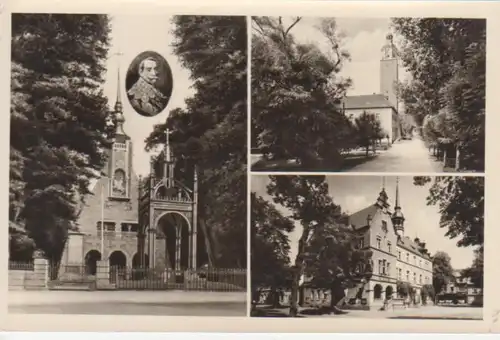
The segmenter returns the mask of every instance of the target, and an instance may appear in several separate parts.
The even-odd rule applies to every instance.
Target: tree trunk
[[[366,148],[366,157],[370,156],[369,155],[369,151],[370,145],[367,145]]]
[[[299,283],[303,270],[303,257],[304,255],[306,242],[309,235],[310,227],[304,227],[300,238],[298,242],[298,252],[296,256],[295,261],[291,291],[291,295],[289,315],[291,317],[296,317],[298,314],[298,297]]]
[[[330,309],[330,313],[338,314],[342,313],[342,310],[337,306],[340,301],[344,298],[345,298],[345,293],[341,285],[337,282],[333,282],[331,287],[330,290],[331,294]]]
[[[289,315],[291,317],[296,317],[298,314],[298,292],[300,276],[300,272],[299,268],[295,268],[293,276],[293,279],[291,291],[291,297]]]

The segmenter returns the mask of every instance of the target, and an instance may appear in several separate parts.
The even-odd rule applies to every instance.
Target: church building
[[[96,271],[97,261],[108,261],[110,267],[170,269],[176,271],[197,268],[197,260],[204,249],[204,242],[197,242],[199,237],[197,230],[196,216],[198,202],[196,168],[192,172],[191,189],[176,177],[176,162],[170,147],[170,132],[166,130],[166,145],[159,155],[151,156],[150,165],[150,174],[143,179],[134,172],[133,163],[133,147],[131,139],[124,130],[125,119],[120,92],[120,79],[118,75],[118,87],[116,103],[114,108],[116,117],[116,133],[112,146],[107,152],[107,161],[102,171],[102,175],[90,188],[91,193],[86,197],[81,207],[76,225],[77,231],[70,232],[62,255],[59,274],[82,271],[78,268],[84,268],[86,275],[94,275]]]
[[[393,143],[401,137],[401,124],[398,112],[399,102],[397,91],[397,85],[399,74],[398,72],[399,68],[398,52],[393,42],[393,37],[390,33],[386,38],[386,43],[382,48],[382,57],[380,61],[380,92],[367,95],[346,96],[342,103],[344,114],[354,121],[358,117],[365,112],[373,114],[380,120],[384,135]]]

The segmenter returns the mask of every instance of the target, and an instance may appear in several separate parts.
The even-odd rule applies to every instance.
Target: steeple
[[[123,114],[123,107],[121,99],[120,83],[121,85],[120,76],[120,70],[118,67],[117,74],[117,92],[115,105],[114,109],[116,117],[116,134],[119,135],[126,135],[125,131],[124,133],[123,125],[125,121],[125,118]]]
[[[170,146],[170,130],[166,127],[165,133],[166,139],[164,148],[163,152],[164,156],[164,176],[167,181],[167,187],[170,187],[174,185],[174,172],[175,162]]]
[[[395,59],[397,58],[398,54],[396,46],[394,44],[393,39],[393,35],[389,33],[389,34],[386,35],[386,41],[385,45],[381,48],[382,54],[382,60]]]
[[[397,177],[396,180],[396,198],[394,212],[392,216],[392,221],[396,232],[400,237],[404,236],[404,224],[405,218],[401,210],[399,199],[399,177]]]

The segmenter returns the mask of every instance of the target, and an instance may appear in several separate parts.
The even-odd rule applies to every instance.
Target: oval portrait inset
[[[160,113],[166,108],[172,92],[172,73],[170,67],[165,59],[158,53],[151,51],[147,51],[140,54],[133,60],[128,69],[126,77],[126,84],[127,96],[131,105],[137,113],[143,116],[150,117],[155,116]]]

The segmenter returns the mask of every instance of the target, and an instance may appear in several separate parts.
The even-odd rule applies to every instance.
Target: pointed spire
[[[167,163],[171,162],[171,158],[170,139],[170,131],[167,127],[165,131],[166,139],[164,152],[165,158],[165,160]]]
[[[396,231],[400,237],[404,236],[404,224],[405,218],[401,210],[399,199],[399,177],[396,177],[396,199],[394,212],[392,216],[392,220],[394,227]]]
[[[395,208],[400,208],[399,203],[399,177],[396,177],[396,193],[395,204]]]
[[[123,107],[121,99],[121,87],[120,68],[119,61],[116,63],[118,64],[117,71],[117,84],[116,101],[114,109],[115,110],[116,118],[116,134],[126,135],[125,131],[124,133],[123,125],[125,121],[125,118],[123,114]],[[118,52],[114,55],[120,56],[124,53]]]

